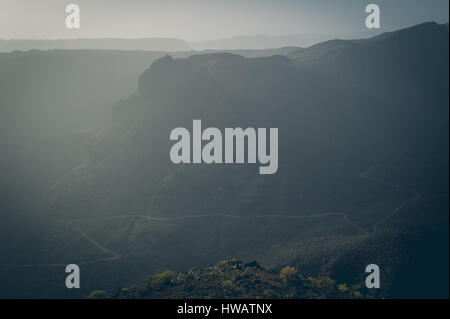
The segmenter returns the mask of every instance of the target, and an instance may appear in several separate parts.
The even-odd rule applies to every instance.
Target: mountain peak
[[[370,45],[384,40],[397,41],[397,40],[404,41],[419,43],[423,40],[431,40],[435,37],[445,35],[446,29],[444,25],[441,25],[435,22],[426,22],[406,28],[395,31],[384,33],[375,37],[356,41],[356,43],[364,45]]]

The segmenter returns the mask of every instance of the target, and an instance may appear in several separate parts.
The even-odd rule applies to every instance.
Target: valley
[[[5,244],[0,246],[0,297],[85,298],[95,291],[109,291],[113,297],[127,297],[127,292],[150,297],[250,296],[280,297],[288,295],[305,298],[321,296],[425,297],[448,295],[448,127],[448,26],[430,22],[363,40],[334,40],[303,48],[223,52],[175,52],[83,50],[18,51],[0,54],[0,146],[3,151],[0,161],[0,241]],[[193,119],[201,119],[203,126],[213,128],[278,128],[277,168],[273,174],[259,174],[250,160],[234,165],[219,164],[178,165],[170,160],[172,128],[192,127]],[[371,295],[364,290],[364,267],[373,263],[381,267],[383,288]],[[64,285],[66,264],[80,264],[82,288],[67,290]],[[294,266],[298,271],[296,286],[278,281],[281,269]],[[166,271],[177,273],[172,286],[144,285]],[[248,264],[255,260],[264,270],[250,266],[239,269],[234,258]],[[187,277],[198,281],[191,294],[183,289],[189,285]],[[329,288],[316,291],[320,283]],[[298,292],[298,284],[309,293]]]

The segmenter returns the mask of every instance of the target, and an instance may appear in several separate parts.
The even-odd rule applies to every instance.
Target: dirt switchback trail
[[[395,207],[392,211],[382,218],[375,222],[372,233],[375,233],[380,225],[385,222],[391,218],[406,206],[412,204],[420,199],[423,196],[419,192],[412,188],[394,183],[385,179],[371,175],[375,166],[376,165],[371,165],[368,170],[364,171],[365,172],[360,173],[360,177],[363,178],[372,180],[400,189],[404,190],[412,194],[413,196],[412,198],[404,201]]]
[[[228,218],[237,220],[260,219],[296,219],[317,218],[331,216],[336,216],[340,217],[349,225],[359,232],[367,234],[376,233],[379,226],[388,220],[406,206],[415,202],[421,198],[421,194],[412,188],[397,184],[379,177],[372,176],[375,165],[371,165],[369,169],[359,174],[361,178],[375,181],[393,187],[405,190],[413,195],[412,199],[405,200],[398,205],[390,212],[385,216],[374,223],[372,232],[368,232],[350,220],[347,214],[343,212],[326,212],[318,214],[297,216],[293,215],[272,215],[250,216],[240,216],[225,214],[221,212],[206,214],[171,217],[156,217],[140,214],[120,215],[92,218],[83,218],[73,219],[66,222],[78,232],[84,238],[90,242],[101,251],[111,256],[79,262],[78,265],[89,264],[101,262],[110,262],[118,260],[122,258],[122,254],[105,247],[73,223],[87,221],[97,221],[117,219],[140,218],[157,222],[171,221],[212,217],[217,218],[217,217]],[[0,266],[21,267],[39,267],[43,266],[54,267],[60,267],[68,265],[61,263],[53,264],[0,264]]]

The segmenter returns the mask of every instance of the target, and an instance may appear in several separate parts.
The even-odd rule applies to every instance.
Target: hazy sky
[[[174,37],[192,41],[221,38],[239,35],[264,34],[273,35],[295,35],[305,33],[332,34],[359,33],[366,31],[364,23],[366,14],[364,10],[368,3],[377,3],[381,8],[382,31],[389,31],[427,21],[448,22],[449,0],[443,0],[302,0],[191,0],[76,0],[0,0],[0,38],[6,39],[17,38],[32,38],[43,39],[66,38],[123,37],[129,38],[152,37]],[[69,30],[65,28],[65,6],[70,3],[78,4],[81,9],[81,30]]]

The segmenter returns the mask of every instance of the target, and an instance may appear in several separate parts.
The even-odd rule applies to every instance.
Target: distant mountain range
[[[25,39],[21,40],[17,39],[5,40],[0,39],[0,52],[8,52],[16,50],[44,50],[63,49],[67,50],[80,49],[113,50],[134,50],[157,51],[186,51],[190,49],[186,42],[180,39],[164,38],[134,39],[120,39],[109,38],[105,39],[71,39],[49,40],[32,40]]]
[[[336,38],[336,35],[314,34],[294,35],[296,36],[282,35],[278,36],[258,35],[239,36],[228,38],[213,40],[190,42],[184,40],[172,38],[151,38],[129,39],[114,38],[84,39],[64,39],[50,40],[46,39],[40,40],[17,39],[5,40],[0,39],[0,52],[8,52],[16,50],[45,50],[62,49],[66,50],[70,49],[123,50],[165,51],[170,52],[197,50],[240,50],[244,49],[253,50],[271,49],[285,47],[305,47],[323,41]],[[363,32],[359,34],[347,34],[339,35],[339,38],[347,39],[356,38],[366,38],[374,34],[367,32]]]
[[[274,36],[261,34],[257,35],[237,36],[228,38],[213,40],[194,42],[189,42],[188,44],[192,49],[197,50],[215,49],[217,50],[230,49],[261,49],[287,47],[294,46],[307,47],[320,42],[337,38],[344,39],[366,38],[374,35],[374,32],[367,32],[348,34],[317,34],[285,35]]]
[[[52,50],[56,49],[71,50],[81,50],[85,49],[98,50],[163,51],[167,52],[217,50],[259,50],[288,47],[307,47],[325,41],[337,39],[361,39],[370,38],[382,32],[369,30],[358,33],[344,34],[320,34],[308,33],[296,35],[266,35],[262,34],[250,35],[241,35],[228,38],[200,41],[186,41],[181,39],[171,38],[139,38],[135,39],[115,38],[75,39],[57,39],[53,40],[47,39],[9,39],[11,40],[0,39],[0,52],[10,52],[16,50]],[[448,30],[448,23],[441,25]]]

